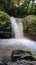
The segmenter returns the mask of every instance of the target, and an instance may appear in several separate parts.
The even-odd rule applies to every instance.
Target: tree
[[[33,4],[34,2],[34,0],[4,0],[0,0],[0,10],[2,10],[6,12],[11,16],[18,17],[23,17],[31,14],[35,14],[36,16],[36,5]],[[32,1],[32,3],[30,2]],[[30,3],[31,3],[31,4],[30,5]]]

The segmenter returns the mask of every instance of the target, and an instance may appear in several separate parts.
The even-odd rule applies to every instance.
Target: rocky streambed
[[[15,63],[9,62],[8,65],[36,65],[36,62],[35,61],[29,62],[31,61],[27,61],[23,60],[25,61],[19,61],[18,63],[18,61]]]
[[[28,54],[29,53],[31,52],[27,52],[26,50],[26,52],[21,50],[14,50],[11,55],[11,57],[7,56],[6,58],[5,56],[0,58],[0,65],[36,65],[36,59],[33,58],[33,57]],[[20,52],[19,53],[19,51],[20,51]],[[24,57],[24,58],[23,59],[23,57]],[[28,57],[29,57],[29,58],[28,59]],[[20,58],[20,59],[19,60],[19,58]]]
[[[0,61],[0,65],[36,65],[36,61],[32,61],[20,60],[22,61],[18,61],[14,63],[14,62],[9,61],[8,63],[4,63]]]

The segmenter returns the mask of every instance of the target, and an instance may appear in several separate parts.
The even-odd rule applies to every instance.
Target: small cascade
[[[19,20],[18,24],[16,18],[12,17],[10,17],[12,29],[14,33],[16,39],[17,38],[22,38],[23,37],[21,28],[22,26],[20,23],[19,19],[18,22]]]
[[[16,18],[17,23],[18,25],[21,38],[23,38],[24,34],[23,36],[23,25],[21,21],[23,20],[20,18]]]

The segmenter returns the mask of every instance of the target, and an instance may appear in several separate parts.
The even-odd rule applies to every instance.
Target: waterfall
[[[21,30],[22,26],[22,24],[21,26],[19,19],[18,22],[19,20],[18,24],[16,18],[12,17],[10,17],[12,30],[14,31],[15,38],[22,38],[23,37],[22,32],[22,28]]]
[[[21,21],[23,20],[20,18],[16,18],[17,23],[18,25],[21,38],[23,38],[24,34],[23,36],[23,25]]]

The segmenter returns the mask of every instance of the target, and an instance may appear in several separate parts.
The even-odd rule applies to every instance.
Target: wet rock
[[[18,61],[14,63],[15,62],[8,62],[7,65],[36,65],[36,62],[34,61],[29,61],[23,60],[19,61],[18,59]]]
[[[6,65],[4,63],[0,61],[0,65]]]
[[[11,55],[11,58],[12,62],[16,62],[18,60],[25,60],[36,61],[36,59],[33,58],[35,57],[33,57],[31,52],[29,51],[18,50],[14,50]]]

